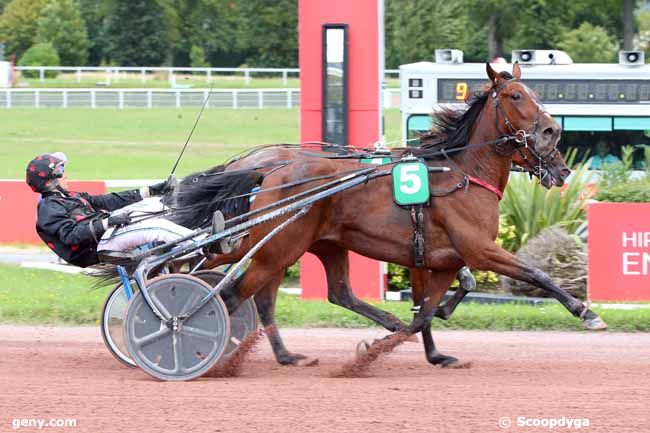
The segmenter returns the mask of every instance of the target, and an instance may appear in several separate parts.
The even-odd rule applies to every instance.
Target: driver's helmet
[[[34,192],[42,193],[48,189],[46,185],[49,181],[63,177],[65,166],[67,159],[64,153],[60,152],[56,152],[51,154],[43,154],[36,157],[28,163],[26,170],[26,182]]]

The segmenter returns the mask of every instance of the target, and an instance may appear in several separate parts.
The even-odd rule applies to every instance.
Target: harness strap
[[[482,187],[494,193],[498,197],[499,201],[501,200],[503,196],[503,192],[501,190],[487,182],[473,176],[467,174],[467,178],[470,182]]]
[[[415,258],[415,266],[419,268],[423,268],[425,263],[424,256],[425,243],[424,236],[424,221],[423,204],[411,206],[411,216],[414,227],[414,238],[413,238]]]

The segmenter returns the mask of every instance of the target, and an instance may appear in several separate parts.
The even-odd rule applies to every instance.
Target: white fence
[[[43,88],[39,89],[0,89],[0,108],[114,108],[123,109],[127,108],[200,107],[210,93],[208,89],[79,89],[72,88],[57,89]],[[281,89],[243,89],[213,90],[207,104],[207,108],[235,109],[293,108],[299,106],[300,90],[295,88]],[[399,107],[399,89],[387,89],[384,98],[384,108]]]
[[[77,82],[81,82],[84,75],[89,74],[95,76],[98,74],[103,74],[107,84],[125,79],[129,74],[139,76],[142,83],[152,79],[156,73],[166,73],[169,81],[174,83],[176,75],[185,74],[190,74],[204,76],[207,81],[212,81],[213,75],[224,74],[231,74],[243,76],[248,84],[255,74],[263,74],[266,76],[281,76],[284,84],[287,85],[289,76],[299,76],[299,68],[200,68],[178,67],[61,67],[29,66],[18,66],[14,68],[19,71],[33,71],[38,73],[40,81],[45,81],[46,75],[46,71],[54,71],[64,73],[74,73],[76,77]]]
[[[250,82],[255,75],[278,76],[282,78],[283,85],[288,85],[288,77],[299,77],[299,68],[211,68],[167,67],[57,67],[32,66],[18,66],[14,68],[19,71],[37,71],[40,81],[45,81],[47,71],[54,71],[64,73],[74,74],[77,82],[81,82],[84,75],[93,74],[91,75],[104,74],[104,83],[108,84],[125,79],[129,75],[137,75],[143,84],[152,79],[155,73],[166,73],[171,84],[175,83],[176,75],[185,74],[204,76],[208,82],[212,81],[214,75],[224,74],[239,75],[244,77],[246,83]],[[386,77],[399,77],[399,70],[385,70]]]
[[[78,89],[71,88],[59,89],[42,89],[0,89],[0,107],[11,108],[114,108],[123,109],[127,108],[200,107],[210,93],[208,89]],[[230,109],[249,108],[292,108],[299,105],[299,89],[235,89],[223,90],[213,90],[208,101],[207,108],[226,108]]]

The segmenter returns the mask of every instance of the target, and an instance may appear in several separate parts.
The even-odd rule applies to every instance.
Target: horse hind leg
[[[284,268],[278,268],[274,266],[269,266],[256,260],[253,260],[241,279],[233,286],[222,291],[221,296],[230,313],[236,310],[243,301],[254,295],[256,307],[277,361],[283,365],[296,364],[307,357],[289,352],[285,347],[274,320],[275,305],[279,286],[284,276]]]
[[[273,281],[269,281],[268,284],[255,294],[255,301],[258,313],[264,327],[266,335],[273,350],[277,362],[283,365],[298,365],[304,362],[307,358],[306,356],[288,351],[285,346],[275,322],[274,315],[279,285],[284,275],[284,269],[274,276]]]

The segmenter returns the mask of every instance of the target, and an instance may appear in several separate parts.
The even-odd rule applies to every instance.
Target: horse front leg
[[[426,360],[432,364],[447,367],[458,363],[458,359],[452,356],[444,355],[437,350],[431,331],[431,323],[433,316],[438,317],[440,309],[438,303],[442,298],[453,278],[453,273],[439,274],[434,275],[432,271],[421,269],[413,268],[410,272],[414,305],[419,306],[418,312],[414,315],[413,322],[409,326],[408,331],[414,333],[419,331],[422,336]],[[444,282],[447,278],[450,282],[445,285]],[[459,288],[456,293],[463,289]]]
[[[435,317],[445,320],[449,319],[457,307],[469,292],[473,291],[476,287],[476,282],[468,267],[464,266],[456,276],[459,282],[459,287],[449,299],[440,303],[436,308]],[[409,272],[414,298],[414,307],[421,301],[416,301],[416,291],[421,292],[429,285],[427,275],[431,271],[427,269],[415,268],[409,268]],[[424,285],[424,287],[419,286]]]
[[[466,252],[462,257],[472,268],[491,271],[528,283],[542,289],[559,301],[572,315],[581,319],[586,330],[603,330],[607,328],[607,324],[603,320],[580,301],[561,288],[556,285],[546,273],[520,260],[510,253],[493,243],[481,245],[475,241],[473,241],[477,247],[474,252]]]
[[[456,276],[459,282],[459,287],[449,299],[440,303],[437,308],[435,313],[435,317],[445,320],[449,319],[457,307],[469,292],[473,291],[476,287],[476,282],[468,267],[464,266],[458,273]],[[425,273],[431,271],[415,268],[410,268],[410,275],[414,275],[421,272]],[[418,305],[415,302],[414,305]]]

